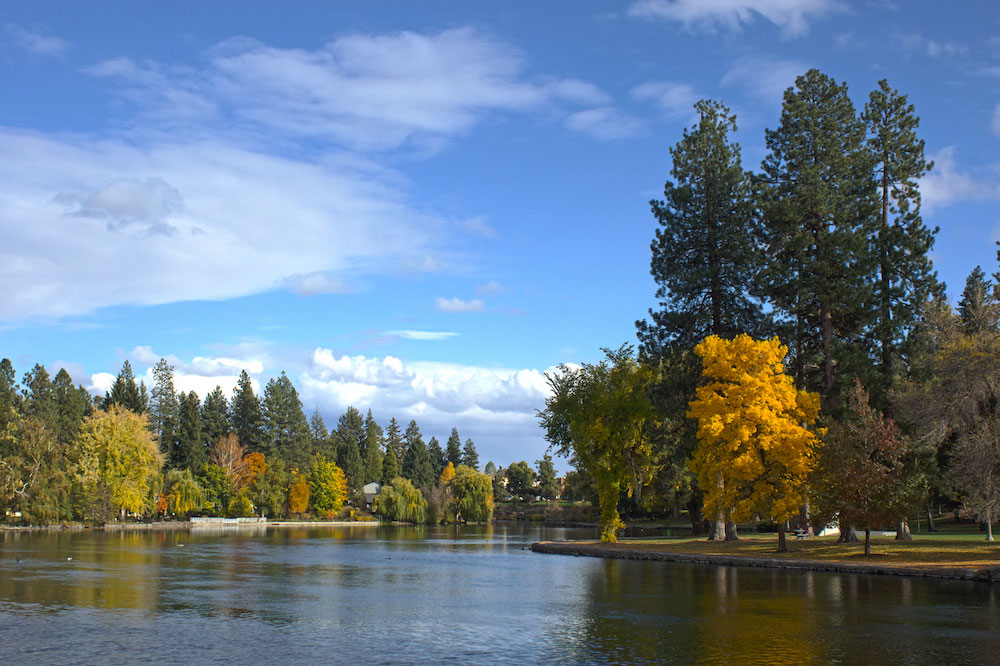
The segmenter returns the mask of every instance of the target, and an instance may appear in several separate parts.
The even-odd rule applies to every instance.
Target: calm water
[[[861,664],[1000,664],[1000,590],[980,583],[619,561],[534,554],[524,548],[535,540],[592,535],[588,531],[499,524],[464,528],[344,528],[112,533],[0,533],[0,664],[273,663],[426,664],[854,663]]]

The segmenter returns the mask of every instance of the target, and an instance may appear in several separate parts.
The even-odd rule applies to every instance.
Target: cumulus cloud
[[[841,5],[835,0],[635,0],[628,9],[629,15],[652,20],[664,20],[680,22],[688,29],[702,29],[711,31],[719,27],[732,31],[738,31],[760,17],[772,23],[788,36],[801,36],[808,32],[809,21],[814,18],[820,18],[839,9]]]
[[[426,437],[446,435],[452,427],[457,427],[462,437],[470,437],[476,442],[483,461],[492,458],[503,464],[520,459],[535,460],[545,447],[534,410],[543,408],[548,386],[543,372],[532,369],[514,370],[431,362],[406,362],[394,357],[338,356],[330,349],[318,348],[314,351],[311,366],[297,379],[304,404],[317,406],[329,415],[339,415],[350,405],[363,410],[371,409],[376,418],[383,422],[393,417],[405,424],[411,419],[416,419]]]
[[[635,87],[631,92],[632,98],[641,101],[650,101],[660,110],[661,114],[668,118],[675,119],[690,117],[693,113],[693,106],[701,97],[690,84],[666,81],[650,81]]]
[[[920,185],[922,208],[931,214],[935,209],[945,207],[957,202],[973,200],[1000,200],[1000,184],[993,179],[978,178],[971,173],[960,168],[955,157],[956,146],[947,146],[929,156],[934,163],[933,169],[921,179]]]
[[[456,332],[436,331],[410,330],[395,330],[386,332],[387,334],[407,339],[425,341],[432,341],[443,340],[460,335]]]
[[[3,25],[3,33],[16,44],[29,51],[38,55],[58,57],[64,54],[70,48],[70,43],[64,39],[28,30],[11,23]]]
[[[435,299],[436,308],[441,312],[458,313],[483,311],[484,307],[484,303],[479,299],[474,299],[466,301],[456,297],[450,299],[439,297]]]

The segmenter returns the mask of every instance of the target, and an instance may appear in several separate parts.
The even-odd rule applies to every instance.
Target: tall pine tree
[[[290,465],[304,471],[312,458],[312,449],[308,424],[297,391],[283,371],[279,377],[271,379],[266,386],[262,403],[264,442],[264,447],[262,451],[266,458],[280,457]]]
[[[467,438],[462,451],[462,458],[461,463],[479,472],[479,456],[472,438]]]
[[[174,456],[170,451],[174,446],[179,419],[179,402],[174,386],[174,368],[162,357],[153,368],[154,383],[150,401],[150,424],[157,439],[161,453],[168,454],[168,460],[173,462]]]
[[[201,402],[196,392],[192,391],[188,393],[180,393],[178,423],[174,445],[171,449],[169,463],[172,468],[179,469],[187,468],[199,472],[207,460],[207,450],[204,445],[204,440],[201,416]]]
[[[382,477],[383,456],[381,452],[383,435],[382,429],[374,419],[371,411],[369,408],[364,424],[364,435],[365,447],[363,453],[365,476],[365,482],[380,481]]]
[[[433,487],[437,479],[428,449],[422,438],[419,428],[415,421],[411,420],[406,429],[404,437],[406,447],[402,462],[402,470],[403,476],[411,481],[417,488],[429,488]]]
[[[265,439],[263,427],[263,415],[261,403],[254,391],[251,380],[247,372],[243,370],[234,389],[230,405],[230,430],[236,434],[240,445],[246,448],[248,452],[264,452],[265,446]],[[209,444],[214,446],[215,441]]]
[[[202,448],[207,451],[221,438],[230,432],[229,415],[229,406],[221,387],[217,385],[205,398],[202,404],[201,411]]]

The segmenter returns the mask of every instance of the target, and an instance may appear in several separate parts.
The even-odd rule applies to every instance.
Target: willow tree
[[[605,350],[606,359],[596,364],[585,364],[575,369],[561,364],[557,372],[545,374],[552,393],[538,415],[551,449],[573,460],[576,466],[587,472],[595,480],[601,512],[601,540],[615,543],[617,530],[624,527],[618,511],[619,498],[623,491],[629,496],[638,495],[652,473],[652,447],[647,432],[655,417],[648,395],[648,388],[653,378],[652,369],[636,361],[628,344],[616,350]]]
[[[786,551],[784,522],[798,513],[805,500],[808,478],[820,440],[807,426],[815,422],[819,409],[818,395],[795,389],[792,378],[784,373],[783,360],[789,350],[776,339],[759,341],[741,334],[731,341],[712,335],[697,346],[694,351],[701,359],[706,383],[698,388],[695,400],[691,402],[688,416],[698,421],[698,444],[690,464],[705,495],[706,512],[728,512],[727,518],[737,522],[758,514],[770,517],[779,523],[779,552]]]

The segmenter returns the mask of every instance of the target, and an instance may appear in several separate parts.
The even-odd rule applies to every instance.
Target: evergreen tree
[[[468,466],[474,470],[479,471],[479,457],[473,441],[471,438],[467,438],[464,446],[462,452],[461,464]]]
[[[494,462],[491,460],[487,462],[483,472],[491,476],[495,476],[497,474],[498,470]]]
[[[699,117],[697,126],[685,130],[682,140],[670,150],[673,165],[664,189],[664,201],[652,200],[650,205],[659,225],[652,245],[651,272],[658,286],[656,296],[660,301],[660,311],[649,310],[651,321],[636,322],[643,355],[657,357],[669,348],[690,349],[710,334],[731,336],[744,332],[756,333],[761,327],[763,318],[760,303],[749,294],[760,265],[761,226],[755,215],[750,176],[742,169],[739,145],[730,142],[729,136],[736,131],[736,119],[725,106],[717,102],[703,100],[694,105]]]
[[[254,392],[251,380],[247,372],[243,370],[234,389],[230,405],[230,430],[236,434],[239,442],[243,446],[250,452],[263,451],[265,447],[265,440],[262,407],[260,401]],[[214,446],[215,442],[210,442],[210,446]]]
[[[427,445],[428,452],[435,478],[439,477],[447,464],[447,460],[444,451],[435,436],[431,438]]]
[[[381,484],[385,485],[389,484],[393,479],[401,476],[401,471],[394,447],[387,446],[382,462]]]
[[[559,495],[559,486],[556,478],[556,474],[551,454],[546,453],[541,460],[536,460],[537,470],[537,493],[540,498],[547,500],[553,500]]]
[[[352,504],[356,504],[362,496],[362,489],[365,482],[365,471],[364,460],[361,452],[366,444],[364,426],[364,420],[359,410],[350,405],[346,411],[339,419],[336,433],[337,447],[337,463],[347,478],[348,492]]]
[[[141,389],[136,383],[129,360],[125,360],[121,369],[110,391],[106,395],[103,402],[102,409],[108,411],[113,405],[119,405],[137,414],[143,414],[148,402],[143,384]]]
[[[31,371],[25,374],[22,381],[23,387],[22,391],[23,395],[22,408],[25,416],[38,422],[54,432],[57,419],[57,414],[55,398],[52,383],[48,372],[42,365],[36,364]]]
[[[401,465],[405,451],[405,443],[403,439],[400,427],[395,418],[391,418],[390,423],[385,432],[385,448],[387,452],[392,448],[397,464]]]
[[[271,379],[266,386],[262,406],[264,439],[265,445],[262,451],[269,460],[272,456],[283,458],[290,466],[304,470],[312,457],[312,451],[308,424],[296,389],[283,371],[278,378]]]
[[[153,368],[154,383],[150,403],[150,422],[162,453],[168,454],[168,464],[173,464],[175,456],[171,451],[175,443],[179,417],[179,401],[174,387],[173,374],[173,367],[162,357]]]
[[[336,452],[332,450],[330,443],[330,434],[327,429],[317,406],[310,418],[309,423],[310,437],[314,455],[322,455],[328,458],[336,459]]]
[[[181,393],[179,403],[178,426],[176,430],[176,440],[170,452],[169,466],[176,469],[183,469],[200,470],[207,460],[207,450],[205,443],[201,414],[201,402],[196,392],[192,391],[186,394]]]
[[[20,408],[20,397],[16,380],[16,374],[9,358],[3,358],[0,362],[0,433],[3,433],[7,426],[17,414]]]
[[[81,386],[74,387],[70,376],[65,369],[60,369],[53,381],[52,386],[57,414],[55,428],[56,439],[65,446],[72,444],[79,435],[83,420],[89,413],[91,405],[89,393]]]
[[[766,132],[766,143],[770,152],[763,163],[762,202],[767,238],[768,265],[765,274],[766,291],[776,308],[784,316],[788,328],[782,337],[791,342],[792,366],[797,386],[816,389],[832,408],[840,405],[835,368],[851,367],[852,354],[857,357],[858,341],[868,322],[873,264],[868,247],[875,207],[871,153],[865,147],[865,126],[856,114],[845,85],[840,85],[814,68],[796,79],[795,86],[785,92],[780,127]],[[818,376],[808,371],[813,367],[819,368]],[[864,372],[855,362],[854,372]]]
[[[980,266],[976,266],[967,278],[958,307],[958,312],[966,335],[970,336],[987,332],[996,329],[998,319],[997,312],[1000,307],[994,292],[995,288]]]
[[[924,142],[915,135],[920,121],[905,96],[890,88],[884,78],[871,94],[862,116],[868,131],[867,145],[875,164],[875,176],[880,206],[877,229],[868,244],[878,264],[878,278],[874,283],[874,308],[877,313],[872,332],[877,345],[880,384],[883,391],[890,391],[901,368],[896,367],[907,358],[907,342],[929,297],[943,295],[943,286],[937,280],[929,255],[938,229],[928,229],[920,217],[919,181],[933,165],[924,159]]]
[[[461,440],[456,428],[452,428],[451,433],[447,441],[445,455],[447,462],[451,462],[456,467],[462,463]]]
[[[382,477],[383,460],[381,451],[383,434],[381,428],[375,421],[369,408],[364,424],[364,435],[365,447],[363,453],[365,476],[365,482],[380,481]]]
[[[436,474],[426,445],[423,441],[419,428],[414,420],[411,420],[406,429],[404,436],[406,447],[401,464],[403,476],[411,481],[417,488],[429,488],[433,487],[437,479],[438,474]]]
[[[230,432],[229,417],[229,406],[221,387],[217,385],[206,397],[202,403],[201,412],[202,448],[206,451],[211,449],[217,441]]]

